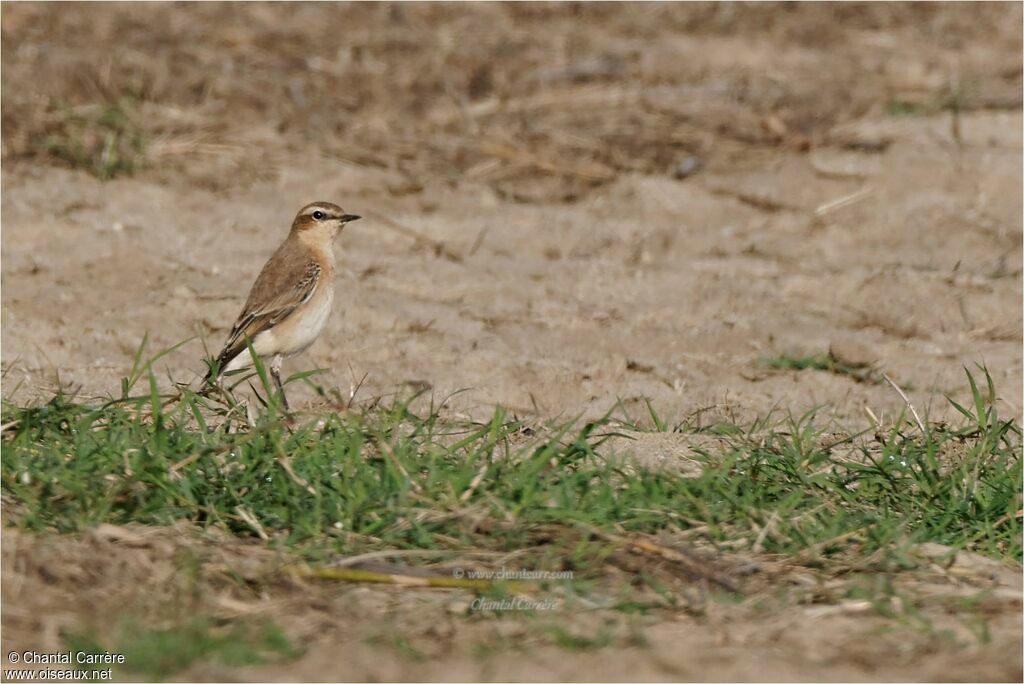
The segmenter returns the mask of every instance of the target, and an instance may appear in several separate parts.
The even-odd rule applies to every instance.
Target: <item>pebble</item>
[[[673,170],[674,177],[678,179],[683,179],[692,175],[701,169],[701,161],[699,157],[693,155],[689,155],[680,160]]]

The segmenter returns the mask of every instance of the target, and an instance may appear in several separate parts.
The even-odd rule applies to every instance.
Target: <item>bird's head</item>
[[[326,237],[332,237],[342,230],[345,224],[360,219],[358,215],[346,213],[340,206],[329,202],[314,202],[302,208],[295,217],[292,227],[292,231],[321,233]]]

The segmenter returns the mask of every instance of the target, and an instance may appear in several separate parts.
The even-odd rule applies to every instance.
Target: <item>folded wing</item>
[[[227,341],[217,359],[218,373],[222,372],[231,361],[246,349],[246,339],[254,340],[256,336],[284,320],[313,296],[320,280],[321,268],[316,262],[307,262],[300,278],[297,273],[274,273],[262,272],[258,278],[242,312],[233,327]],[[280,294],[268,298],[265,293],[277,292]],[[294,283],[288,287],[287,283],[290,279]]]

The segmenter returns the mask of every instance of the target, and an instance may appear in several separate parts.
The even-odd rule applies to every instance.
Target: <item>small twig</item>
[[[489,468],[490,464],[485,462],[484,464],[476,475],[475,475],[468,488],[460,495],[459,499],[460,503],[466,503],[483,480]]]
[[[823,167],[812,158],[810,164],[812,170],[818,177],[835,180],[849,180],[864,181],[868,176],[864,173],[851,171],[833,170]]]
[[[594,535],[617,544],[621,544],[634,551],[668,560],[682,566],[684,570],[696,576],[707,580],[731,592],[741,593],[734,583],[723,577],[721,572],[716,569],[698,561],[691,557],[674,549],[658,544],[648,539],[638,538],[629,538],[605,532],[598,528],[587,525],[581,525]]]
[[[779,518],[778,515],[778,511],[773,511],[773,512],[760,531],[752,548],[753,553],[758,554],[763,551],[763,544],[765,539],[769,533],[774,527]]]
[[[730,187],[723,187],[708,185],[706,189],[714,195],[721,196],[730,197],[744,204],[766,212],[773,213],[783,211],[795,212],[800,208],[768,197],[748,192]]]
[[[453,555],[458,552],[439,549],[385,549],[342,558],[332,563],[332,567],[345,567],[364,562],[392,558],[427,556],[436,556]],[[494,557],[501,557],[507,555],[501,552],[475,551],[471,552],[461,552],[457,555],[464,556],[483,557],[487,558]]]
[[[804,615],[809,618],[818,618],[840,614],[861,613],[871,610],[874,606],[872,602],[865,600],[842,601],[838,604],[832,605],[813,606],[805,609]]]
[[[993,528],[1001,525],[1007,522],[1012,518],[1024,518],[1024,509],[1022,509],[1013,514],[1009,513],[1005,514],[996,520],[992,525]]]
[[[289,460],[284,456],[279,456],[276,460],[290,477],[293,481],[312,495],[316,496],[317,492],[307,481],[296,474],[292,468]]]
[[[829,545],[848,540],[862,533],[867,528],[859,528],[849,532],[824,540],[817,542],[806,547],[797,554],[797,557],[803,560],[809,559],[815,555],[821,550]]]
[[[180,469],[196,461],[201,455],[197,452],[173,464],[168,471],[171,479],[177,479],[181,476],[177,473]]]
[[[180,402],[184,397],[184,393],[181,386],[175,383],[176,394],[169,394],[167,400],[161,404],[161,410],[165,409],[176,402]]]
[[[364,372],[364,374],[358,382],[354,384],[350,384],[350,392],[348,401],[345,407],[346,411],[351,409],[356,397],[357,393],[364,383],[368,376],[368,372]],[[355,375],[350,362],[349,364],[349,369],[352,376],[354,379]]]
[[[820,217],[824,216],[831,212],[859,201],[864,198],[874,190],[870,186],[861,189],[855,192],[825,203],[817,207],[814,211],[815,216]]]
[[[468,252],[466,256],[474,256],[479,249],[482,245],[485,237],[489,229],[485,226],[485,227],[481,229]]]
[[[958,69],[949,74],[948,85],[950,94],[951,136],[958,150],[962,150],[963,144],[960,121],[961,99],[960,76],[959,69]]]
[[[259,537],[264,540],[269,540],[270,538],[262,526],[252,513],[243,506],[239,505],[235,507],[235,511],[239,516],[252,530],[256,532]]]
[[[881,421],[874,413],[869,406],[864,406],[865,410],[868,415],[872,420],[875,426],[876,431],[881,429]]]
[[[398,460],[391,446],[381,440],[377,440],[377,445],[381,451],[392,463],[409,484],[412,489],[417,493],[422,493],[422,488],[416,481],[412,479],[407,471]]]
[[[245,418],[249,428],[253,428],[256,426],[257,418],[254,407],[247,401],[243,403],[245,411]],[[256,398],[259,398],[258,393]]]
[[[297,577],[306,577],[353,582],[381,583],[415,587],[457,588],[487,591],[496,586],[502,586],[516,592],[536,590],[536,584],[520,582],[499,582],[483,579],[472,579],[450,576],[426,577],[376,572],[358,569],[331,567],[315,567],[292,565],[282,568],[284,573]]]
[[[886,373],[882,373],[883,379],[888,382],[899,395],[901,397],[912,414],[922,434],[926,435],[928,434],[925,426],[919,415],[907,396],[904,392]]]

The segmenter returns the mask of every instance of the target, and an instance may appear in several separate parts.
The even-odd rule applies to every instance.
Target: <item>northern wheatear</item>
[[[269,359],[269,372],[281,394],[284,407],[289,408],[279,373],[283,360],[303,351],[313,343],[324,327],[331,311],[333,296],[334,257],[331,242],[347,223],[361,218],[330,202],[316,202],[303,207],[295,217],[289,235],[267,262],[259,274],[220,354],[204,381],[208,386],[218,383],[223,374],[252,366],[254,362],[248,350],[247,339],[261,360]]]

